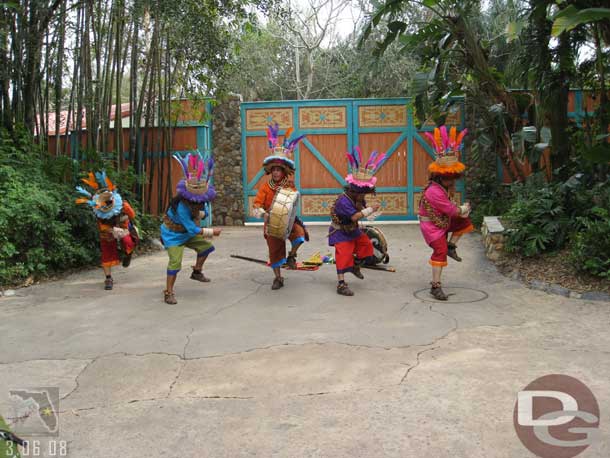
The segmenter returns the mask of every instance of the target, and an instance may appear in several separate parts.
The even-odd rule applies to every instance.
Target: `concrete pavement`
[[[68,442],[68,456],[80,458],[139,457],[522,457],[533,456],[518,440],[512,423],[516,393],[539,376],[556,373],[577,377],[594,392],[600,407],[602,440],[581,454],[585,457],[610,457],[610,304],[575,300],[528,289],[498,274],[494,266],[485,259],[478,235],[465,236],[459,250],[465,262],[451,262],[443,278],[448,291],[456,293],[447,304],[434,301],[422,289],[429,288],[428,250],[415,226],[382,226],[390,245],[390,264],[398,269],[397,274],[365,270],[366,281],[347,278],[356,295],[351,298],[336,295],[334,266],[325,265],[315,272],[287,271],[285,289],[270,291],[272,277],[269,268],[228,257],[233,253],[265,259],[267,250],[259,227],[227,228],[215,242],[217,251],[210,256],[205,271],[213,283],[203,284],[188,279],[193,254],[188,251],[176,287],[178,306],[168,306],[162,302],[166,253],[136,258],[129,269],[116,269],[114,291],[103,292],[101,270],[87,270],[59,281],[18,290],[15,297],[0,298],[0,413],[10,421],[13,404],[8,392],[13,388],[58,386],[61,393],[59,438]],[[301,249],[301,259],[317,251],[327,252],[324,227],[311,227],[312,241]]]

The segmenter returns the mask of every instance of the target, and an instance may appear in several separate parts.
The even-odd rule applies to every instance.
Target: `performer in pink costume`
[[[425,241],[432,248],[433,252],[429,262],[432,267],[431,295],[436,299],[445,301],[449,298],[441,288],[441,277],[443,268],[447,265],[447,256],[461,263],[461,259],[457,253],[457,242],[463,234],[473,231],[474,228],[469,218],[470,208],[469,202],[459,206],[452,202],[452,192],[455,187],[456,180],[460,178],[465,170],[465,165],[458,160],[462,141],[468,130],[464,129],[458,136],[454,127],[448,132],[445,126],[434,129],[434,135],[426,132],[427,137],[432,140],[435,149],[436,160],[429,165],[430,181],[424,190],[419,209],[420,228]],[[452,237],[447,239],[450,232]]]

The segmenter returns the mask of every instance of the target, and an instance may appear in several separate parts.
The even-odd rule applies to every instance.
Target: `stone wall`
[[[503,248],[504,248],[505,234],[504,236],[505,229],[497,217],[491,217],[484,217],[484,220],[481,229],[486,255],[491,261],[498,261],[503,257],[504,253]]]
[[[214,182],[217,196],[213,203],[213,225],[244,225],[244,212],[242,174],[240,96],[231,96],[213,108],[212,114],[213,118],[213,152],[215,161]]]

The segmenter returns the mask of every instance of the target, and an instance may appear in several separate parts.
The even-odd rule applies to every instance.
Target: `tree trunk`
[[[60,155],[61,147],[60,141],[61,137],[60,131],[61,123],[61,109],[62,87],[63,66],[65,50],[65,32],[66,10],[66,5],[63,1],[61,8],[59,19],[59,30],[57,44],[57,58],[55,72],[54,92],[55,118],[55,149],[56,155]],[[68,129],[66,125],[66,143],[67,141]]]
[[[552,78],[550,93],[548,97],[549,107],[549,113],[551,122],[552,152],[554,159],[554,168],[560,168],[568,164],[570,156],[570,137],[568,111],[569,84],[572,61],[569,38],[568,34],[564,32],[559,36],[557,49],[559,61],[558,71]]]

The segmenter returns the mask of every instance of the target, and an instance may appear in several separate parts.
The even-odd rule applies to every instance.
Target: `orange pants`
[[[271,268],[276,268],[281,266],[286,263],[286,244],[285,240],[267,235],[265,236],[269,250],[269,260]],[[295,222],[288,238],[291,243],[293,248],[301,244],[305,241],[305,230],[299,223]]]

